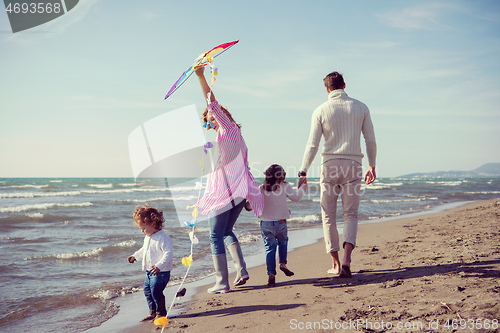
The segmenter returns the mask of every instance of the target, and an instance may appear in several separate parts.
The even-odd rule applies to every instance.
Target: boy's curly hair
[[[143,206],[137,206],[133,214],[135,224],[138,226],[142,223],[153,226],[158,230],[162,229],[164,221],[163,212],[154,207],[150,206],[148,203]]]

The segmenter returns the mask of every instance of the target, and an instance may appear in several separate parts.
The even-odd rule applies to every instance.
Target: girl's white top
[[[164,230],[160,230],[150,236],[145,236],[143,246],[137,251],[133,255],[138,261],[142,259],[142,270],[150,270],[152,266],[156,266],[161,272],[170,271],[173,267],[173,252],[171,239]]]
[[[274,191],[270,192],[265,191],[264,185],[259,186],[262,194],[263,194],[264,200],[264,206],[262,214],[258,217],[263,221],[278,221],[282,219],[288,219],[290,216],[290,211],[287,205],[287,198],[293,201],[299,201],[303,196],[305,192],[305,185],[302,185],[299,189],[295,190],[292,187],[287,181],[280,184],[279,188]]]

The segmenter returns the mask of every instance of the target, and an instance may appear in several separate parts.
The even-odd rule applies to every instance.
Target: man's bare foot
[[[334,267],[330,269],[327,272],[328,274],[339,275],[341,271],[340,267]]]
[[[341,267],[338,255],[338,251],[332,251],[330,253],[332,260],[332,268],[327,271],[328,275],[329,274],[337,275],[341,273]]]
[[[351,278],[352,276],[351,269],[350,271],[350,266],[347,265],[343,265],[342,267],[341,274],[340,272],[339,277],[344,278]]]

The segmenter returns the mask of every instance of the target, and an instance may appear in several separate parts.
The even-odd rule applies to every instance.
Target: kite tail
[[[171,310],[175,303],[175,302],[177,295],[182,288],[183,285],[189,273],[191,266],[188,266],[187,270],[178,288],[176,293],[173,298],[170,306],[167,312],[166,316],[168,319]],[[193,242],[191,242],[191,257],[193,253]],[[194,235],[194,230],[195,228],[193,225],[193,229],[192,231]],[[163,328],[162,331],[163,333]]]
[[[176,293],[173,298],[170,306],[167,312],[166,317],[168,317],[175,303],[177,296],[181,290],[186,279],[189,273],[190,269],[192,265],[192,260],[194,244],[199,243],[195,235],[195,227],[193,222],[191,233],[189,233],[191,242],[190,253],[189,257],[184,257],[182,263],[188,267],[186,272],[178,288]],[[201,170],[200,183],[197,200],[198,203],[201,197],[201,192],[203,188],[203,175],[204,169],[201,160],[200,162]],[[192,206],[188,206],[188,208],[194,208],[192,214],[192,215],[195,220],[199,213],[196,205]],[[208,153],[207,149],[213,147],[208,145],[204,148],[206,155]],[[205,143],[206,141],[206,134],[205,132]],[[165,327],[164,325],[162,332]]]

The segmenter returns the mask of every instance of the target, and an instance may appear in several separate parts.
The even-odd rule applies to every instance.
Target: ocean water
[[[131,178],[68,178],[54,179],[2,178],[0,184],[0,332],[44,332],[65,331],[80,332],[99,325],[118,313],[117,299],[131,293],[141,292],[144,274],[140,270],[140,264],[129,264],[125,259],[142,245],[143,235],[133,223],[132,213],[137,205],[148,203],[163,210],[166,221],[165,228],[173,240],[174,250],[174,267],[169,285],[179,284],[187,269],[181,263],[181,258],[190,254],[189,228],[180,224],[191,219],[187,206],[194,204],[200,193],[200,187],[183,180],[171,184],[159,179],[137,183]],[[421,179],[381,178],[368,187],[363,186],[359,214],[360,220],[375,221],[382,218],[426,211],[443,204],[487,199],[500,197],[500,178],[470,179]],[[318,179],[309,179],[309,191],[299,203],[288,202],[293,216],[288,221],[289,229],[317,228],[321,226]],[[187,281],[199,280],[213,272],[209,246],[207,221],[200,219],[195,228],[195,234],[200,243],[194,246],[194,262]],[[258,219],[251,213],[243,211],[235,228],[246,256],[263,250]],[[338,219],[342,221],[339,199]],[[288,179],[292,184],[297,179]]]

